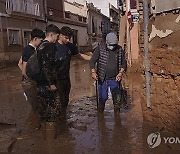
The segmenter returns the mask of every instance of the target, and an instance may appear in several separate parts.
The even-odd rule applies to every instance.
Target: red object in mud
[[[127,13],[128,22],[131,23],[132,23],[132,15],[130,11]]]

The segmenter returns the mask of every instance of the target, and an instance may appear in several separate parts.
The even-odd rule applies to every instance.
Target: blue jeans
[[[110,87],[111,94],[113,92],[111,91],[119,86],[119,83],[114,79],[110,80],[106,80],[102,83],[100,83],[98,84],[99,98],[99,103],[104,104],[105,104],[106,100],[107,102],[108,96],[108,87]]]

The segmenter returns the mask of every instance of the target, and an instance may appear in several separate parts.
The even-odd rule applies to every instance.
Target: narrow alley
[[[149,149],[147,142],[147,136],[154,131],[159,131],[158,128],[147,125],[143,119],[141,104],[137,90],[139,87],[139,81],[141,81],[141,77],[136,74],[130,75],[125,85],[129,92],[130,98],[130,104],[128,109],[122,109],[120,115],[114,115],[112,101],[108,100],[105,110],[104,116],[98,116],[97,113],[96,108],[95,87],[91,78],[88,63],[87,61],[77,59],[73,59],[71,67],[71,75],[72,85],[70,106],[68,108],[68,113],[67,123],[62,125],[58,125],[58,139],[53,141],[45,141],[42,137],[42,129],[36,130],[31,127],[36,120],[32,118],[30,104],[26,101],[21,88],[21,73],[16,65],[6,65],[6,67],[0,69],[0,89],[1,91],[0,96],[1,100],[0,115],[0,152],[32,153],[78,153],[103,153],[130,153],[134,154],[149,153],[168,153],[173,150],[174,153],[179,152],[177,147],[173,148],[163,144],[156,149]]]

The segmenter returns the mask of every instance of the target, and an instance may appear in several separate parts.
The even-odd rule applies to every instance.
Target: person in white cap
[[[104,112],[105,104],[108,98],[108,89],[110,86],[111,94],[113,89],[117,88],[119,86],[119,82],[121,81],[124,70],[125,72],[126,67],[126,63],[124,49],[123,51],[122,47],[117,44],[118,42],[117,36],[113,33],[111,32],[107,34],[105,43],[101,43],[94,51],[89,63],[93,79],[98,81],[98,87],[99,99],[98,110],[99,114]],[[121,107],[115,104],[114,105],[114,111],[119,113]],[[97,70],[95,67],[97,62]]]

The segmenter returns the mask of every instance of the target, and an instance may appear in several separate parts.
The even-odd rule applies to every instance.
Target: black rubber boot
[[[120,106],[116,104],[114,104],[114,112],[115,114],[119,114],[120,112]]]
[[[59,116],[60,123],[61,122],[66,122],[66,116],[67,116],[66,112],[66,108],[61,108],[61,112]]]

